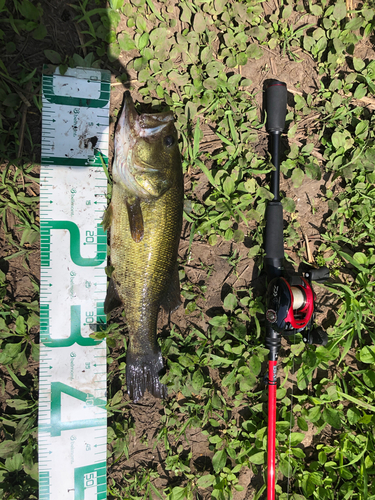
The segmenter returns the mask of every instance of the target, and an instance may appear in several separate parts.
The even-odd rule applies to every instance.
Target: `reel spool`
[[[266,320],[271,328],[279,333],[286,334],[301,331],[307,327],[313,315],[316,296],[310,283],[305,278],[297,277],[292,277],[288,280],[283,277],[273,278],[268,287],[267,296],[267,301]]]

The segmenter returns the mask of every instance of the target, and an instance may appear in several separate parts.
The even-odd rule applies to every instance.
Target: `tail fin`
[[[126,362],[126,379],[129,396],[135,403],[145,394],[146,388],[154,397],[161,398],[165,398],[167,395],[167,387],[159,381],[159,374],[163,371],[164,367],[163,360],[160,348],[155,352],[150,353],[143,355],[135,354],[129,349],[127,353]]]

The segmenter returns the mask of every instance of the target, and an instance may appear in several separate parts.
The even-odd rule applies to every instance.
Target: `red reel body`
[[[309,281],[301,277],[292,277],[288,279],[283,277],[273,278],[268,287],[267,299],[266,321],[274,330],[280,333],[286,334],[293,331],[301,331],[307,327],[313,316],[316,297],[311,285]]]

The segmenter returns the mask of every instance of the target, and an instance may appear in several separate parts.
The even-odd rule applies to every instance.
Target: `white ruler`
[[[103,308],[106,291],[106,274],[107,238],[100,224],[106,204],[107,182],[103,164],[108,158],[110,72],[84,68],[68,69],[64,77],[57,71],[52,75],[43,75],[42,160],[40,179],[41,204],[40,209],[41,243],[40,340],[39,440],[39,500],[102,500],[106,498],[106,446],[107,442],[106,399],[106,341],[94,340],[88,336],[106,323]]]

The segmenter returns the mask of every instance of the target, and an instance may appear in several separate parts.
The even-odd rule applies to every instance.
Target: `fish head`
[[[173,113],[169,112],[150,114],[138,114],[128,93],[124,101],[124,106],[117,125],[115,135],[115,158],[113,170],[114,181],[121,184],[130,197],[137,197],[142,199],[158,198],[168,190],[182,175],[181,160],[176,129],[174,125]]]

